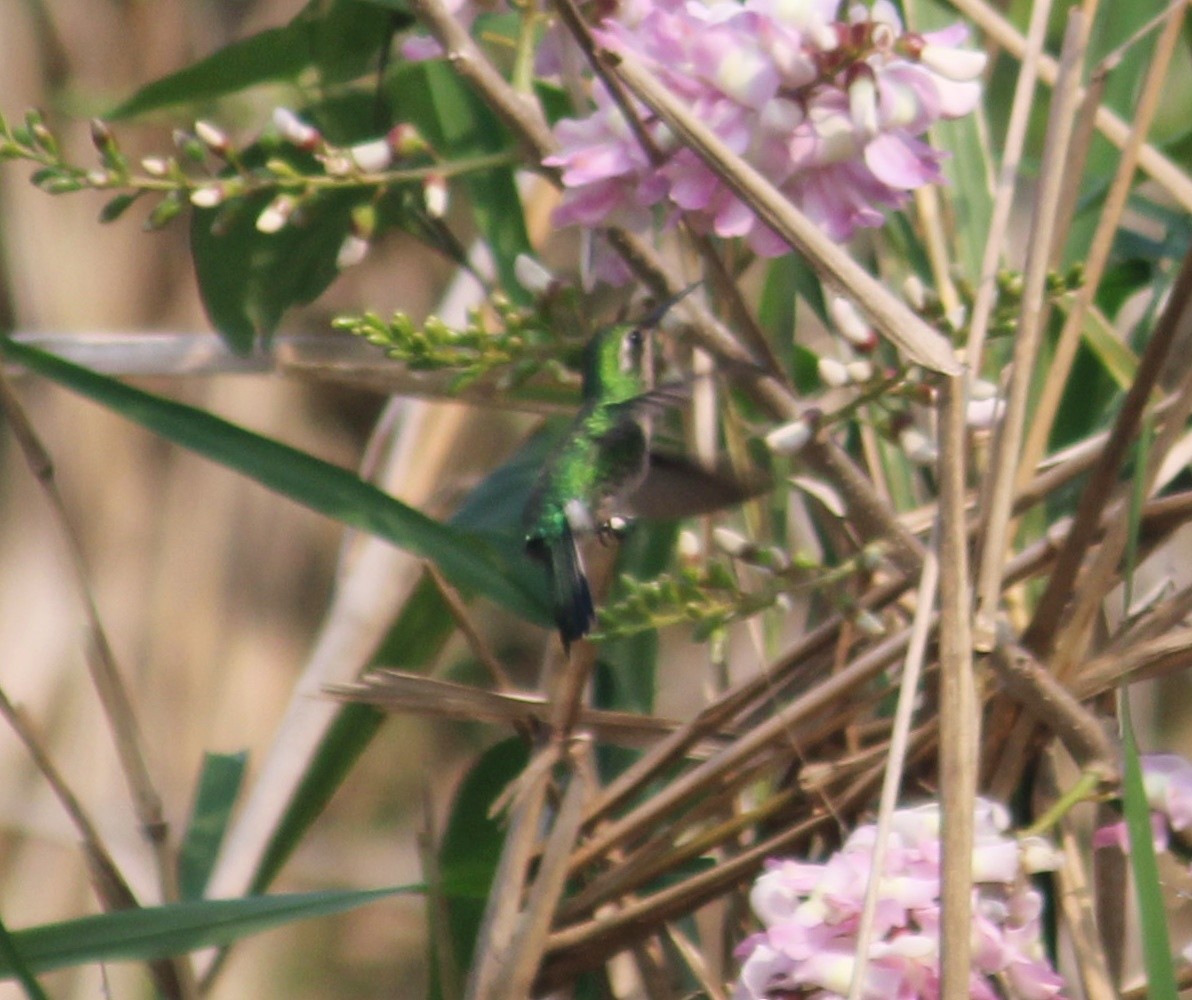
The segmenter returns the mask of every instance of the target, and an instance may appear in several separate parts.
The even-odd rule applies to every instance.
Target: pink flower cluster
[[[881,225],[883,210],[903,206],[914,188],[939,179],[941,154],[919,138],[936,120],[967,115],[979,100],[984,54],[958,47],[967,35],[963,25],[923,36],[905,31],[892,2],[884,0],[839,11],[840,0],[624,0],[618,14],[603,21],[595,33],[610,50],[634,53],[728,145],[770,180],[834,239],[846,240],[860,227]],[[598,82],[593,88],[594,111],[585,118],[561,120],[554,129],[561,150],[545,162],[560,169],[566,190],[555,220],[587,226],[614,223],[644,231],[661,205],[670,220],[681,209],[695,224],[722,237],[740,237],[759,254],[776,257],[789,249],[690,151],[680,146],[666,127],[640,108],[642,121],[659,154],[652,159],[606,89]]]
[[[1141,754],[1139,760],[1147,800],[1151,810],[1151,823],[1156,851],[1163,852],[1168,849],[1170,832],[1182,832],[1192,828],[1192,763],[1176,754],[1164,753]],[[1094,834],[1093,843],[1095,847],[1118,846],[1125,852],[1129,852],[1129,837],[1125,821],[1099,828]]]
[[[734,1000],[768,1000],[795,995],[827,1000],[847,995],[856,965],[857,933],[868,883],[876,827],[864,826],[853,833],[841,849],[821,865],[791,860],[772,861],[753,887],[750,904],[765,928],[741,944],[736,952],[743,961]],[[1028,1000],[1044,1000],[1062,996],[1063,982],[1046,959],[1039,928],[1042,899],[1023,874],[1055,866],[1056,854],[1045,841],[1020,841],[1005,833],[1009,821],[1002,807],[980,800],[976,812],[975,883],[972,907],[973,963],[970,997],[993,1000],[1001,995],[992,982],[1003,977],[1013,995]],[[874,940],[868,958],[861,996],[875,1000],[907,1000],[939,997],[940,817],[936,804],[896,812],[881,879]]]

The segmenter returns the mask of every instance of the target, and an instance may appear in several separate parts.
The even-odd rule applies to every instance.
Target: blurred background
[[[134,698],[153,774],[175,837],[185,824],[204,751],[249,752],[250,776],[273,737],[331,598],[343,534],[337,525],[47,384],[21,376],[17,389],[53,459],[70,518],[81,537],[99,610]],[[142,900],[156,903],[156,881],[82,656],[84,616],[61,532],[10,436],[0,436],[0,685],[27,713]],[[144,233],[137,208],[111,226],[97,223],[103,199],[92,193],[52,198],[29,185],[27,165],[0,163],[0,322],[7,329],[47,334],[113,331],[209,332],[190,271],[185,218],[161,232]],[[94,162],[87,124],[150,81],[243,36],[288,21],[302,6],[299,0],[9,0],[0,7],[0,110],[13,121],[37,106],[76,162]],[[399,803],[418,803],[428,764],[450,780],[462,752],[484,734],[392,720],[276,885],[277,890],[392,886],[421,880],[415,845],[422,814]],[[410,897],[252,938],[236,950],[214,996],[414,996],[422,993],[424,916],[421,899]],[[0,736],[0,916],[12,928],[98,912],[72,827],[6,726]],[[137,383],[355,469],[385,399],[376,394],[265,374],[145,379]],[[286,333],[323,333],[333,312],[367,307],[386,315],[398,306],[419,317],[438,299],[449,270],[430,256],[390,242],[338,282],[312,311],[287,317]],[[220,107],[219,122],[252,134],[265,123],[278,96],[256,91],[247,100]],[[120,141],[130,155],[170,151],[171,121],[119,126]],[[54,997],[101,995],[101,971],[91,968],[44,977]],[[142,969],[109,969],[109,996],[145,996],[152,989]],[[449,455],[430,464],[436,484],[409,483],[414,497],[429,505],[460,459]],[[457,427],[459,414],[432,408],[424,419]],[[23,995],[13,984],[1,984],[0,998]]]

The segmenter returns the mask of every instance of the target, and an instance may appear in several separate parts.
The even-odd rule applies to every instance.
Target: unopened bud
[[[701,556],[703,547],[699,536],[694,532],[688,529],[684,529],[679,532],[676,546],[680,560],[686,563],[696,562]]]
[[[851,381],[858,383],[865,383],[871,380],[874,375],[874,367],[871,361],[863,359],[860,359],[849,362],[845,367]]]
[[[852,346],[863,352],[872,351],[878,343],[876,334],[850,300],[837,296],[832,299],[829,305],[830,314],[838,331]]]
[[[991,429],[1001,417],[1004,410],[1004,401],[995,396],[983,398],[975,398],[970,400],[966,407],[966,423],[969,427],[980,430]]]
[[[448,207],[449,195],[446,179],[441,175],[435,174],[427,177],[424,182],[424,196],[427,213],[433,218],[442,218],[446,213]]]
[[[196,188],[191,191],[189,198],[193,206],[201,208],[215,208],[224,201],[224,192],[222,186],[218,184],[208,184]]]
[[[273,125],[284,140],[301,150],[312,151],[320,147],[323,142],[322,136],[318,129],[304,121],[288,108],[280,107],[274,109],[272,116]]]
[[[96,149],[102,154],[107,155],[115,149],[115,139],[108,125],[97,117],[90,121],[90,130],[91,140]]]
[[[865,637],[877,639],[886,634],[886,628],[882,621],[872,612],[866,609],[859,609],[852,619],[853,624]]]
[[[842,362],[830,357],[821,357],[818,362],[817,367],[819,378],[828,386],[832,388],[840,388],[849,384],[851,380],[846,367]]]
[[[548,291],[555,282],[555,276],[536,259],[527,253],[519,253],[516,257],[514,263],[514,274],[522,288],[533,294],[540,295]]]
[[[271,234],[280,231],[288,222],[297,206],[296,199],[288,195],[279,195],[261,212],[256,221],[256,228],[260,233]]]
[[[928,68],[946,79],[956,82],[969,82],[977,79],[984,71],[987,60],[986,53],[978,50],[962,49],[928,43],[923,45],[919,53],[919,61]]]
[[[349,148],[348,152],[355,164],[360,170],[373,173],[382,171],[389,167],[393,159],[393,152],[386,139],[379,139],[354,145]]]
[[[194,126],[195,135],[208,149],[220,156],[226,155],[231,149],[230,139],[224,131],[208,121],[198,119]]]
[[[747,558],[756,551],[756,546],[741,534],[727,527],[720,526],[713,529],[712,538],[713,543],[723,552],[733,558]]]
[[[799,452],[810,440],[814,432],[813,424],[804,417],[780,426],[769,432],[764,439],[767,446],[774,454],[785,455],[793,455]]]
[[[344,270],[362,262],[367,255],[369,248],[368,240],[354,234],[349,234],[344,240],[337,253],[336,260],[336,265],[339,270]]]
[[[938,449],[935,443],[920,429],[912,424],[902,429],[898,436],[899,445],[909,460],[915,464],[923,466],[931,466],[935,464],[938,458]]]
[[[351,230],[354,235],[366,240],[370,240],[376,231],[377,221],[377,214],[375,205],[369,201],[353,207],[350,218],[351,222]]]
[[[113,182],[113,176],[109,171],[97,168],[87,172],[86,177],[87,185],[93,188],[102,188],[107,186]]]
[[[409,123],[399,123],[390,130],[386,138],[388,144],[395,155],[400,158],[404,158],[423,153],[428,151],[428,145],[415,126]]]
[[[141,165],[144,171],[151,176],[156,177],[165,177],[169,172],[170,168],[170,164],[168,160],[159,156],[146,156],[141,161]]]

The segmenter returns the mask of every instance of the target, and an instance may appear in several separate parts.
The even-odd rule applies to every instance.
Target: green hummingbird
[[[579,548],[583,539],[615,531],[631,517],[674,518],[705,513],[748,495],[678,456],[666,456],[650,450],[653,415],[681,403],[690,394],[691,380],[654,385],[653,369],[653,332],[667,310],[691,288],[661,304],[639,323],[618,323],[598,331],[585,347],[581,408],[564,437],[545,463],[525,507],[526,551],[547,568],[556,623],[566,651],[572,642],[589,633],[595,620],[595,607]]]

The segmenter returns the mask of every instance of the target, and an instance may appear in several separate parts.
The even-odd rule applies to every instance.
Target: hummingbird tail
[[[548,546],[533,546],[531,551],[545,562],[549,573],[555,620],[565,651],[569,651],[571,643],[588,634],[595,621],[595,606],[576,540],[568,527],[562,537]]]

